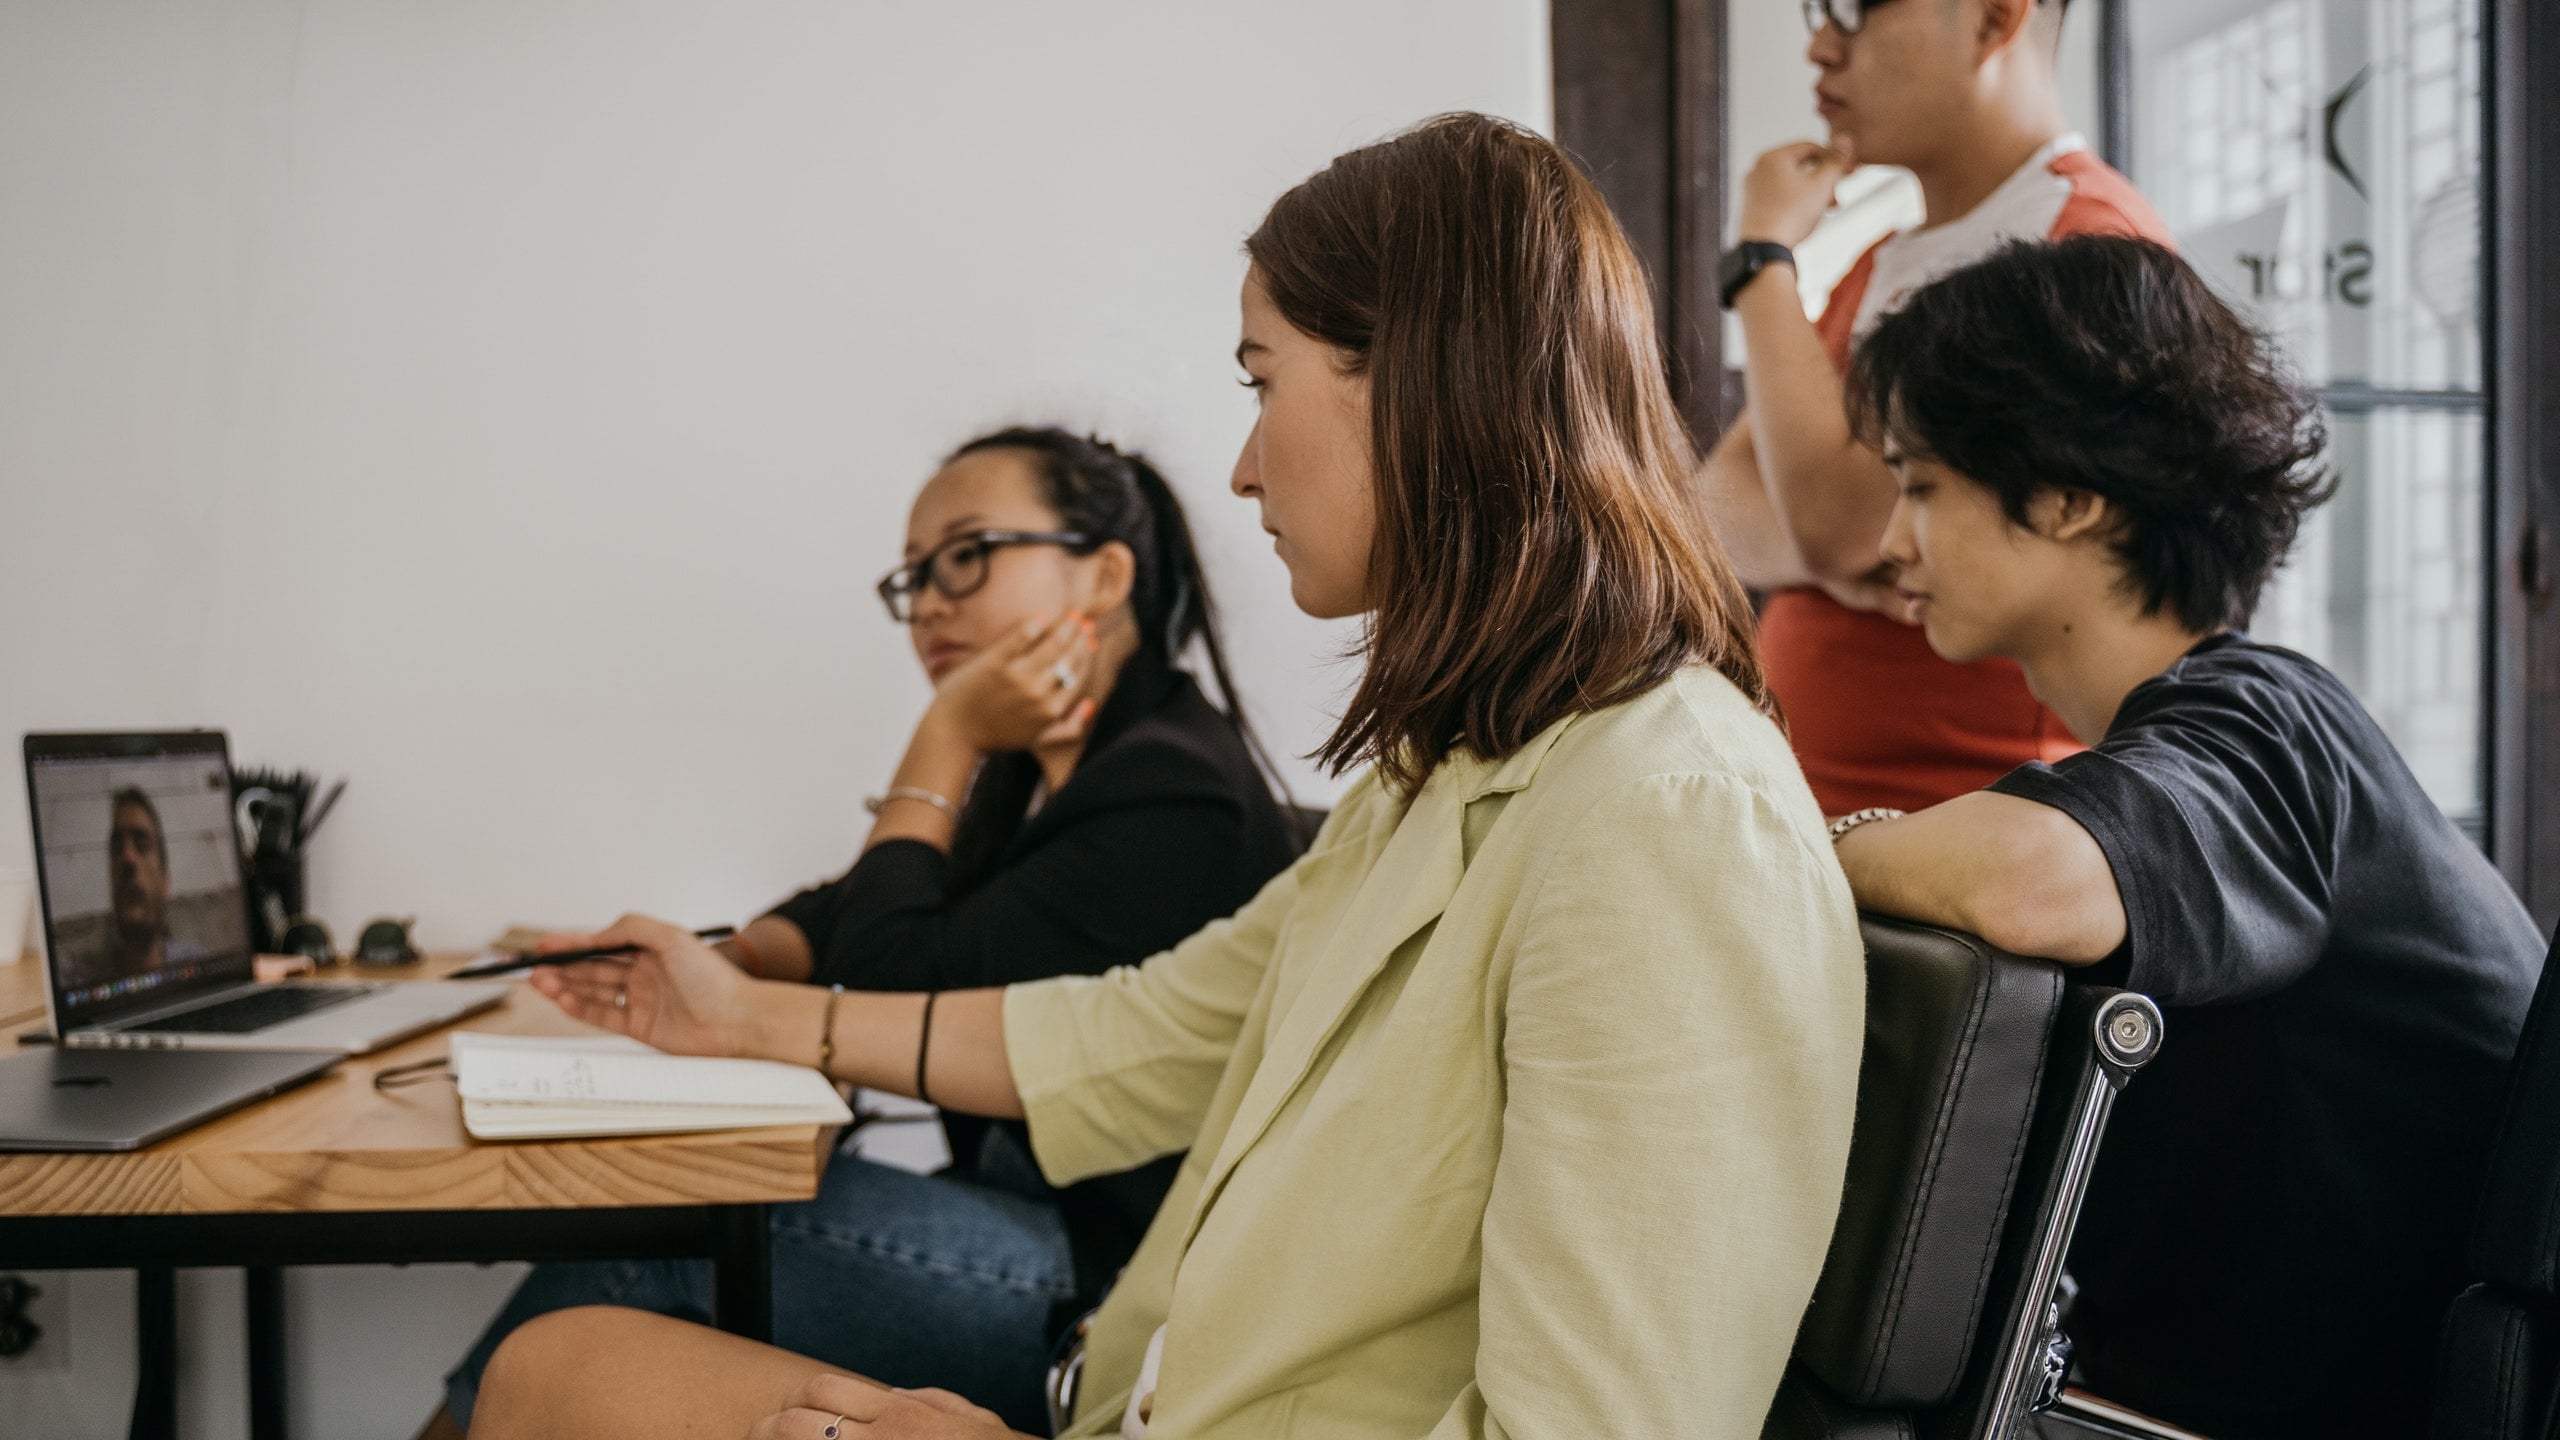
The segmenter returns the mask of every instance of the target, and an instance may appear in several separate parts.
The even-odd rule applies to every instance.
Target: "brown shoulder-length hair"
[[[1644,272],[1597,190],[1559,147],[1513,123],[1457,112],[1343,156],[1278,199],[1245,248],[1279,314],[1370,379],[1377,528],[1370,553],[1365,673],[1319,758],[1337,772],[1373,761],[1389,785],[1410,794],[1454,747],[1499,759],[1563,718],[1641,696],[1689,663],[1713,664],[1765,712],[1774,713],[1753,644],[1749,600],[1689,494],[1696,456],[1669,391]]]

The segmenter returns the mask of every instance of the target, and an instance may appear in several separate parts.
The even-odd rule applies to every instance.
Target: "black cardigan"
[[[774,909],[809,937],[817,982],[873,991],[946,990],[996,986],[1066,974],[1092,974],[1153,955],[1236,910],[1296,857],[1301,844],[1232,721],[1211,705],[1191,677],[1143,654],[1128,662],[1093,724],[1086,751],[1066,783],[1024,822],[981,881],[962,891],[947,853],[918,841],[889,841],[867,851],[841,879],[797,894]],[[1182,1157],[1176,1154],[1131,1171],[1052,1190],[1070,1232],[1081,1301],[1096,1298],[1130,1257],[1169,1187]],[[957,1173],[971,1170],[990,1122],[945,1113]],[[1003,1122],[1027,1145],[1020,1122]]]

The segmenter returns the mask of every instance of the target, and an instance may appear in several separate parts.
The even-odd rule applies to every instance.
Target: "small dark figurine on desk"
[[[307,772],[284,773],[265,769],[235,770],[233,775],[233,801],[252,916],[253,942],[259,953],[305,953],[323,965],[338,960],[325,928],[304,914],[304,859],[310,841],[346,787],[340,780],[313,804],[318,779]]]

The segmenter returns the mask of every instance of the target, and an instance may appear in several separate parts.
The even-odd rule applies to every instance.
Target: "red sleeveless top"
[[[1914,810],[1977,790],[2025,762],[2057,759],[2083,748],[2054,714],[2033,697],[2017,665],[2001,658],[1957,666],[1936,655],[1917,626],[1842,606],[1817,589],[1787,589],[1769,596],[1760,621],[1760,642],[1768,681],[1783,709],[1794,747],[1825,813],[1836,815],[1875,806]],[[2050,236],[2108,232],[2170,243],[2165,225],[2128,179],[2084,148],[2061,153],[2047,168],[2070,186]],[[1868,252],[1833,291],[1817,327],[1835,366],[1845,374],[1858,318],[1887,240]]]

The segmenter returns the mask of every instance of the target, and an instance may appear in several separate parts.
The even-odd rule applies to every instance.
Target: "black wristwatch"
[[[1722,255],[1718,268],[1718,290],[1722,307],[1730,311],[1740,292],[1767,267],[1778,264],[1794,265],[1794,258],[1789,247],[1766,241],[1743,241]]]

